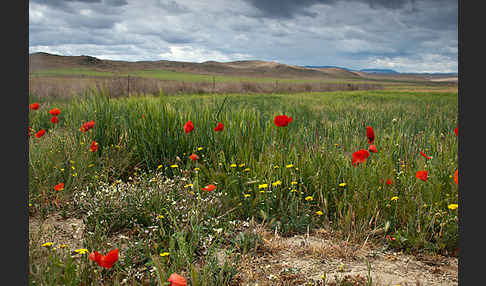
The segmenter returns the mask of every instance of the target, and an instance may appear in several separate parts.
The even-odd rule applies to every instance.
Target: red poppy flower
[[[93,128],[95,124],[94,120],[93,120],[86,122],[81,126],[80,131],[83,132],[87,132],[88,130]]]
[[[372,144],[370,144],[368,148],[368,151],[373,153],[377,153],[378,152],[376,146]]]
[[[352,154],[352,165],[355,166],[360,163],[362,163],[366,161],[370,154],[367,150],[362,149],[357,151]]]
[[[64,189],[64,182],[63,184],[62,182],[54,186],[54,190],[59,191],[65,190]]]
[[[224,125],[220,122],[219,121],[217,125],[214,129],[214,131],[219,132],[219,131],[223,131],[224,127]]]
[[[194,161],[198,160],[199,158],[199,156],[195,154],[193,154],[189,156],[190,159]]]
[[[420,150],[420,154],[427,159],[432,159],[432,157],[426,155],[426,154],[421,151]]]
[[[457,137],[458,135],[458,128],[457,126],[454,130],[454,131]]]
[[[458,183],[458,170],[457,168],[454,174],[454,181],[457,185]]]
[[[217,187],[213,184],[211,184],[203,188],[202,189],[202,190],[209,191],[214,191],[216,188]]]
[[[287,115],[279,115],[274,118],[274,124],[279,127],[284,127],[286,126],[293,120],[292,117],[288,117]]]
[[[61,110],[57,108],[54,108],[50,110],[49,113],[54,116],[58,116],[61,112]]]
[[[98,149],[98,143],[94,141],[93,140],[90,146],[89,149],[91,152],[96,152]]]
[[[98,263],[98,261],[100,261],[102,255],[99,252],[95,251],[89,254],[89,259],[93,261]]]
[[[53,116],[50,121],[52,122],[50,123],[56,124],[60,121],[59,120],[58,118],[59,117]]]
[[[29,131],[28,134],[30,138],[31,134],[31,133],[33,130],[30,126],[28,127]]]
[[[46,130],[42,129],[38,131],[35,135],[38,139],[39,138],[43,136],[46,132]]]
[[[111,268],[114,264],[119,258],[119,249],[117,248],[108,253],[107,255],[103,255],[94,250],[94,253],[89,253],[89,259],[97,263],[98,265],[107,269]]]
[[[35,102],[31,104],[30,103],[29,108],[32,110],[38,110],[40,105],[38,104],[40,103]]]
[[[367,137],[370,145],[371,144],[374,142],[375,137],[374,132],[372,127],[368,126],[366,127],[367,131]]]
[[[391,240],[391,241],[395,241],[396,240],[395,237],[388,235],[386,235],[385,238]]]
[[[185,133],[187,133],[191,132],[194,128],[194,126],[191,120],[189,120],[184,126]]]
[[[424,171],[417,171],[416,174],[416,178],[417,178],[426,182],[427,180],[428,173],[425,169]]]
[[[392,184],[392,180],[390,179],[389,178],[386,182],[387,185],[391,185]]]
[[[170,286],[187,286],[187,283],[185,278],[176,273],[172,273],[174,274],[171,274],[168,280],[170,282]]]

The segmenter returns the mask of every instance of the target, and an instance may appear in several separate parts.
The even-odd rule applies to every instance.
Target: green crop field
[[[457,126],[458,92],[380,90],[289,94],[240,94],[153,96],[111,98],[100,91],[59,101],[30,96],[30,103],[39,102],[39,109],[29,111],[29,212],[31,216],[45,217],[58,212],[64,219],[83,218],[84,229],[76,254],[55,232],[47,239],[35,233],[31,234],[29,252],[31,285],[95,285],[117,285],[126,278],[134,285],[163,285],[171,273],[185,273],[192,285],[234,285],[240,259],[244,255],[254,255],[262,238],[255,233],[242,231],[242,225],[255,222],[285,237],[324,228],[340,232],[345,240],[360,243],[371,241],[409,253],[451,254],[458,248],[458,186],[453,178],[458,166],[458,138],[454,131]],[[101,270],[87,256],[96,249],[104,254],[114,248],[120,248],[119,261],[110,269]],[[374,130],[376,151],[359,164],[352,164],[353,152],[369,149],[368,125]],[[137,75],[189,80],[187,74],[145,70]],[[293,118],[287,126],[279,127],[274,122],[275,117],[284,114]],[[49,111],[59,107],[58,123],[53,125]],[[227,253],[225,262],[218,261],[217,251],[222,249]],[[84,133],[80,128],[92,119],[95,125]],[[186,134],[184,126],[190,120],[195,128]],[[418,171],[428,171],[425,181],[416,176]],[[219,121],[225,126],[221,132],[213,131]],[[208,80],[205,76],[194,76],[190,80]],[[35,134],[42,129],[47,132],[38,138]],[[207,191],[208,185],[215,185],[215,190]],[[64,184],[62,188],[53,189],[60,183]],[[189,159],[195,153],[198,160]]]
[[[345,83],[349,82],[358,83],[370,83],[370,81],[353,79],[332,79],[326,78],[321,79],[311,78],[307,79],[303,78],[287,78],[265,77],[252,77],[238,76],[218,75],[202,74],[186,72],[181,72],[166,70],[136,70],[128,72],[123,72],[117,73],[109,71],[100,71],[87,68],[58,68],[54,69],[48,69],[31,72],[31,76],[35,77],[58,76],[83,76],[106,77],[110,77],[114,76],[121,77],[134,76],[132,77],[150,78],[162,80],[193,82],[212,82],[213,78],[217,83],[224,82],[244,82],[267,83],[274,83],[277,81],[281,83],[310,83],[315,82],[338,83]],[[386,80],[381,80],[380,82],[389,82]]]
[[[42,76],[83,76],[81,75],[88,76],[112,76],[115,74],[112,72],[102,71],[98,71],[86,68],[62,68],[64,69],[58,68],[60,69],[50,69],[35,71],[31,73],[31,76],[37,77]]]

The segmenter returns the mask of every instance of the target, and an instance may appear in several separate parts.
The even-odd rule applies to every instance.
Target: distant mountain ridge
[[[340,69],[352,72],[362,72],[372,74],[385,74],[383,75],[390,74],[390,75],[394,74],[398,75],[399,74],[420,75],[441,76],[458,76],[458,73],[433,73],[421,72],[423,73],[416,72],[412,72],[406,73],[398,72],[392,69],[386,69],[370,68],[357,70],[346,68],[347,67],[331,66],[326,65],[320,66],[306,65],[305,68],[326,69],[333,68]]]
[[[364,72],[371,73],[388,74],[396,74],[400,73],[396,71],[391,69],[362,69],[359,71]]]

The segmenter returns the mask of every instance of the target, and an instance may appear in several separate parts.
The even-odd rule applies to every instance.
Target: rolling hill
[[[147,71],[160,70],[205,75],[278,78],[289,79],[314,79],[328,81],[366,81],[373,80],[411,81],[428,82],[432,80],[451,81],[458,80],[448,73],[443,76],[426,74],[403,74],[392,71],[383,71],[374,69],[356,71],[345,68],[330,66],[296,66],[267,61],[255,60],[248,60],[227,62],[209,61],[199,63],[163,60],[153,61],[125,61],[101,59],[87,55],[75,56],[68,56],[58,55],[41,52],[29,54],[29,73],[41,72],[52,70],[61,70],[84,69],[100,74],[106,73],[113,74],[140,71]]]

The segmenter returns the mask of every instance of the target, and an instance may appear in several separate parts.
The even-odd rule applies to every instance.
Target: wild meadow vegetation
[[[306,233],[323,227],[341,232],[344,239],[360,243],[374,240],[394,249],[412,253],[427,252],[451,255],[458,249],[458,185],[455,176],[458,165],[457,92],[416,92],[381,90],[284,94],[151,95],[113,98],[102,90],[93,90],[82,95],[60,100],[30,96],[30,104],[38,103],[40,107],[29,110],[29,213],[43,219],[56,212],[65,218],[74,217],[83,219],[82,247],[76,250],[62,242],[39,241],[35,233],[30,233],[30,285],[184,285],[168,281],[170,274],[179,273],[192,285],[238,285],[238,263],[243,256],[256,254],[262,238],[245,228],[255,222],[283,236]],[[94,259],[95,250],[103,255],[118,247],[119,255],[107,268]],[[359,163],[352,163],[353,152],[369,149],[370,144],[377,148]],[[286,126],[276,126],[275,117],[281,115],[293,117]],[[51,122],[53,108],[58,108],[57,123]],[[375,140],[370,142],[367,131],[368,125],[373,131]],[[193,122],[193,130],[184,129],[188,121]],[[214,131],[219,122],[224,130]]]

